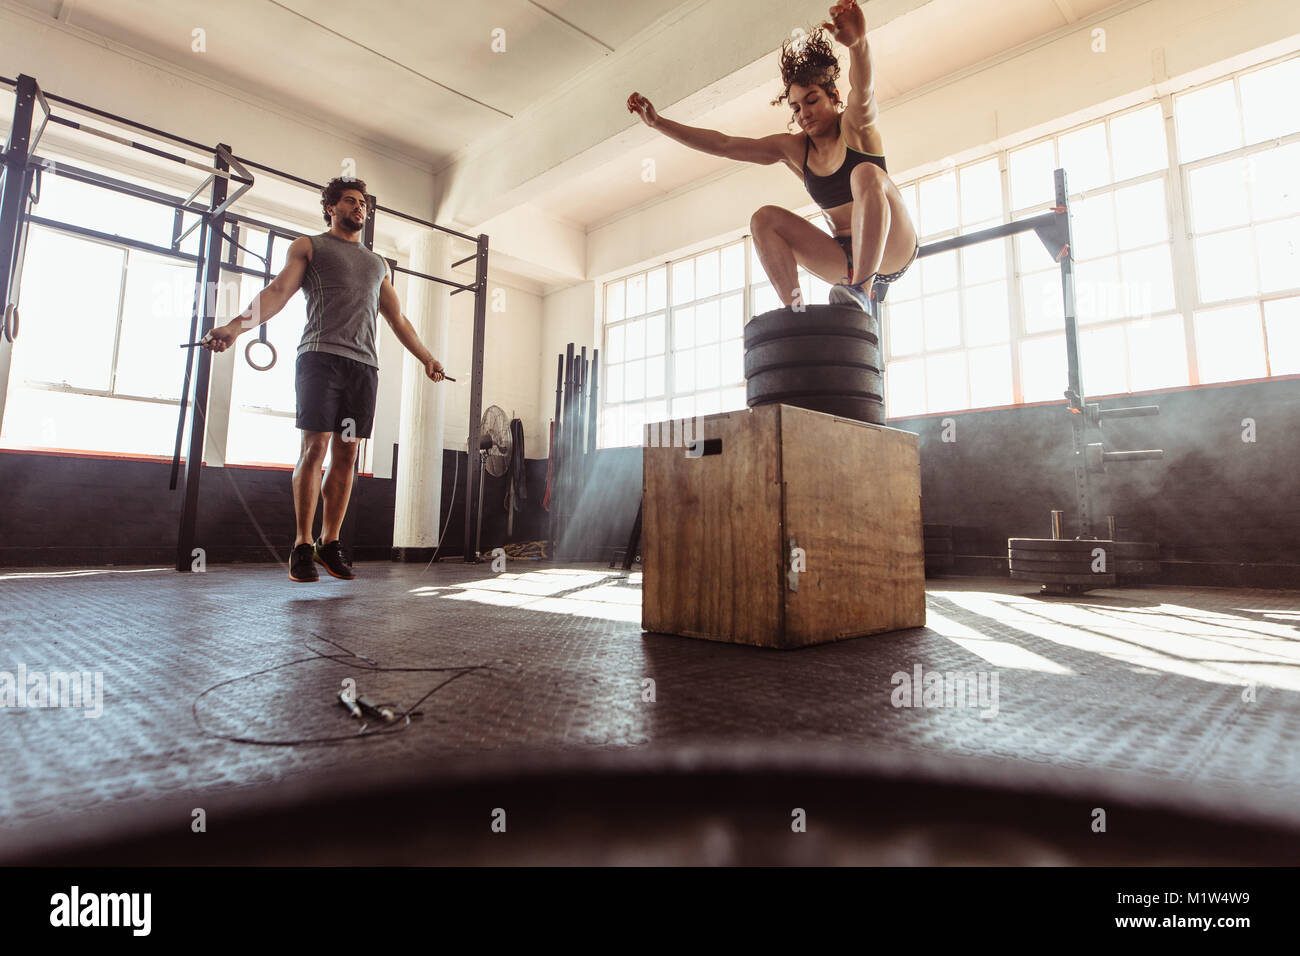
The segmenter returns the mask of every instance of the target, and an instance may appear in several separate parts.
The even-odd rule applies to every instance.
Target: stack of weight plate
[[[787,307],[754,317],[744,329],[744,369],[747,382],[747,406],[753,406],[781,403],[875,424],[885,424],[885,410],[879,324],[873,315],[853,307],[809,304],[801,312]]]
[[[1059,539],[1011,538],[1008,542],[1011,579],[1079,590],[1114,586],[1118,583],[1134,583],[1134,579],[1155,575],[1159,572],[1158,543],[1115,541],[1103,539]]]
[[[952,536],[952,526],[944,524],[923,524],[925,553],[925,576],[933,576],[952,569],[954,562]]]

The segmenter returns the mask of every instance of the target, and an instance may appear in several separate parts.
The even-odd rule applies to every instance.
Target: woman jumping
[[[776,134],[756,139],[730,136],[714,130],[690,127],[660,117],[647,99],[636,92],[629,97],[627,107],[652,128],[689,147],[713,155],[765,165],[781,162],[802,178],[811,197],[821,207],[834,235],[830,237],[806,220],[785,209],[769,205],[756,210],[749,224],[759,259],[780,300],[787,307],[803,302],[798,285],[798,265],[833,285],[829,298],[832,304],[852,304],[868,311],[872,299],[883,299],[888,284],[903,276],[919,254],[918,236],[898,190],[887,174],[881,135],[875,124],[878,116],[864,16],[856,0],[841,0],[830,11],[831,20],[813,34],[784,42],[779,63],[785,91],[772,105],[788,101],[802,134]],[[849,49],[851,91],[842,103],[836,84],[841,68],[824,30]]]

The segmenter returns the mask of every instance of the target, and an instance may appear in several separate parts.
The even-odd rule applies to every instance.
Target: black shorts
[[[351,434],[358,439],[371,438],[377,395],[378,371],[375,367],[333,353],[310,351],[298,355],[296,364],[297,428],[317,432],[341,432],[351,427]]]

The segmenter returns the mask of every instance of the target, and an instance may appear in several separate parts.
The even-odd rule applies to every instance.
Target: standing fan
[[[509,419],[503,409],[492,404],[484,411],[481,422],[479,446],[480,462],[480,474],[475,541],[475,556],[480,557],[484,482],[484,472],[498,478],[505,475],[511,459],[512,443]]]

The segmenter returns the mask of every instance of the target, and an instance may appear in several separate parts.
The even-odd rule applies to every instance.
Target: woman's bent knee
[[[765,205],[756,210],[750,221],[751,234],[763,231],[771,231],[776,225],[780,217],[787,210],[771,205]]]
[[[877,166],[871,163],[861,163],[850,172],[850,184],[856,196],[860,191],[869,190],[875,192],[883,192],[888,178],[886,173]]]

